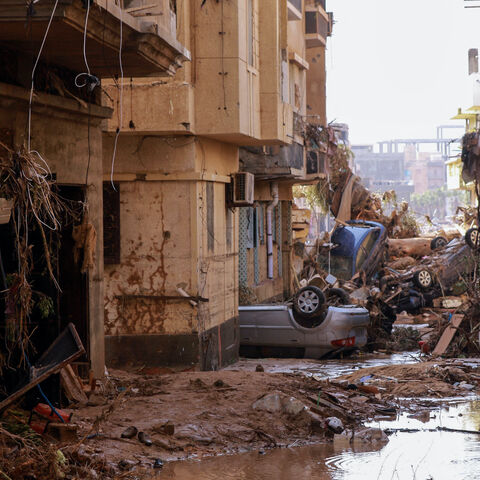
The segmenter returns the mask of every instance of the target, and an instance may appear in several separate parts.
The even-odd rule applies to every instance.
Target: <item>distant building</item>
[[[374,192],[383,193],[390,190],[396,190],[398,200],[410,200],[410,196],[414,189],[413,185],[410,185],[406,177],[405,166],[405,156],[403,152],[374,152],[374,145],[355,145],[351,147],[354,154],[355,171],[357,175],[361,177],[364,185]]]
[[[415,193],[420,194],[429,190],[433,190],[444,187],[446,183],[445,163],[443,155],[433,154],[423,154],[419,153],[419,160],[409,166],[409,170],[411,171],[412,178],[415,189]]]
[[[364,179],[370,178],[376,180],[405,181],[404,153],[391,153],[393,152],[380,153],[374,152],[373,145],[355,145],[351,147],[355,157],[355,173]]]

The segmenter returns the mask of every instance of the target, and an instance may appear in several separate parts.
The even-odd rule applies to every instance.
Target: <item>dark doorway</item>
[[[27,323],[27,332],[30,338],[29,347],[26,353],[32,365],[71,321],[74,325],[87,352],[81,361],[88,362],[89,357],[88,274],[82,274],[79,266],[74,261],[74,242],[72,235],[74,220],[73,215],[65,215],[61,222],[61,231],[44,229],[51,256],[51,263],[61,290],[57,289],[52,281],[48,272],[42,237],[38,228],[32,221],[28,236],[32,250],[33,268],[31,276],[32,293],[32,311]],[[21,377],[28,374],[28,367],[23,358],[23,353],[19,343],[13,342],[11,329],[7,328],[5,293],[0,294],[0,356],[6,364],[2,372],[2,378],[5,391],[0,393],[0,398],[15,386]],[[8,285],[9,276],[17,271],[18,265],[13,220],[8,224],[0,225],[0,251]],[[64,186],[60,185],[56,187],[58,193],[74,211],[80,212],[85,197],[83,186]],[[56,384],[48,389],[53,398],[57,398],[58,389]],[[5,290],[2,276],[0,291]]]

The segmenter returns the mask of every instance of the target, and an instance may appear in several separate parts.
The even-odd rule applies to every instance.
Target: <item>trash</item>
[[[130,426],[122,432],[121,437],[121,438],[125,438],[129,439],[134,437],[137,435],[138,431],[138,429],[134,426]]]
[[[379,391],[378,387],[371,385],[359,385],[358,388],[361,391],[365,393],[378,394],[379,392]]]
[[[466,390],[474,390],[476,387],[474,385],[464,382],[460,382],[459,387]]]
[[[158,459],[155,459],[153,467],[155,469],[159,469],[163,468],[164,464],[164,463],[161,459],[157,458]]]
[[[343,432],[344,428],[344,426],[341,420],[336,417],[327,417],[325,421],[326,426],[335,433],[338,434]]]
[[[462,298],[450,296],[451,297],[443,297],[434,299],[433,303],[434,307],[441,308],[450,309],[454,309],[458,308],[462,306],[464,302],[463,302]]]
[[[230,388],[230,386],[223,381],[224,380],[219,379],[215,381],[213,385],[217,388]]]
[[[0,412],[25,394],[29,390],[42,382],[51,375],[57,373],[66,365],[85,353],[85,350],[73,324],[71,322],[44,353],[36,363],[30,370],[30,377],[28,382],[24,384],[8,397],[0,403]]]
[[[266,411],[270,413],[279,412],[282,408],[281,397],[282,393],[276,392],[275,393],[271,393],[263,396],[256,401],[251,407],[255,410],[259,410]]]
[[[165,422],[167,423],[157,425],[152,428],[155,432],[167,435],[174,435],[175,431],[175,425],[170,421]]]
[[[294,397],[284,397],[282,400],[282,407],[284,412],[292,416],[296,416],[304,410],[306,409],[306,406],[300,401]]]
[[[437,344],[432,353],[435,356],[443,355],[447,349],[456,333],[457,329],[460,325],[464,319],[464,315],[453,315],[451,319],[450,323],[445,329],[440,339]]]
[[[120,470],[125,471],[131,470],[135,465],[135,462],[128,460],[123,459],[118,462],[118,466]]]
[[[369,443],[367,444],[374,443],[388,443],[389,439],[383,430],[378,428],[366,428],[354,432],[353,437],[353,445],[359,445]]]
[[[372,376],[374,375],[367,375],[360,378],[359,382],[362,383],[364,383],[374,377]]]
[[[61,384],[64,390],[66,396],[70,402],[76,402],[81,404],[85,404],[88,402],[88,398],[86,394],[83,389],[82,383],[69,364],[64,367],[60,371]]]
[[[147,446],[152,446],[152,441],[149,435],[142,431],[138,433],[138,437],[139,441]]]

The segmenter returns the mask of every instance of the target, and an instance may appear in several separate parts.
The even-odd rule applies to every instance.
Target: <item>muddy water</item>
[[[480,479],[480,435],[439,431],[434,431],[438,426],[469,430],[480,430],[480,401],[471,401],[444,407],[440,406],[430,411],[424,411],[421,418],[412,418],[408,412],[393,420],[382,420],[371,422],[370,426],[393,429],[398,428],[420,429],[424,431],[412,433],[399,432],[391,434],[389,443],[381,447],[352,448],[334,444],[273,450],[262,454],[258,452],[173,463],[167,464],[156,478],[161,479],[166,478],[188,480],[284,480],[311,479],[317,480],[330,479],[334,480],[405,479]]]
[[[308,376],[313,376],[319,379],[332,378],[352,373],[356,370],[370,367],[401,364],[417,363],[419,354],[415,353],[406,352],[397,354],[390,355],[374,354],[357,356],[354,359],[350,358],[340,360],[288,359],[268,358],[256,359],[242,359],[225,370],[255,371],[257,365],[261,364],[266,372],[275,373],[289,373],[302,374]]]

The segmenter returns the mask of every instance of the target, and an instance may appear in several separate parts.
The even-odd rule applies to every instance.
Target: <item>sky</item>
[[[480,9],[466,9],[463,5],[480,5],[480,1],[445,0],[327,0],[327,10],[333,12],[335,21],[332,37],[328,39],[326,60],[327,66],[327,113],[328,121],[347,123],[350,129],[351,144],[363,144],[398,138],[435,138],[437,125],[450,124],[464,125],[462,121],[450,121],[460,107],[466,109],[473,105],[472,83],[468,76],[468,48],[480,48]],[[461,136],[461,130],[452,130],[446,135]]]

